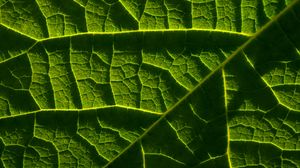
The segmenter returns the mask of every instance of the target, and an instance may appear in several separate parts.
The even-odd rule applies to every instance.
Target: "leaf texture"
[[[131,0],[73,0],[0,0],[0,167],[110,167],[115,168],[130,167],[135,168],[170,167],[174,168],[197,167],[300,167],[300,114],[300,80],[298,76],[300,64],[300,1],[266,0],[192,0]]]

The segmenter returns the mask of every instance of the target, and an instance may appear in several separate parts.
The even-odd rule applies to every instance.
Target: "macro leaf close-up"
[[[300,0],[0,0],[0,168],[71,168],[75,167],[88,168],[215,168],[276,168],[300,168]]]

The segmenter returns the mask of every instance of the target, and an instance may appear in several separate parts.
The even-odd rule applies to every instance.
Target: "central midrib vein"
[[[20,35],[31,39],[36,41],[37,42],[46,41],[51,39],[55,39],[71,37],[82,35],[107,35],[112,34],[110,35],[119,34],[125,34],[138,33],[157,32],[162,32],[160,33],[167,32],[193,32],[191,31],[198,32],[217,33],[221,33],[228,34],[237,35],[245,37],[250,37],[254,34],[250,33],[238,32],[228,30],[214,29],[197,28],[179,29],[151,29],[131,30],[120,31],[110,32],[82,32],[74,34],[60,36],[56,36],[43,38],[38,38],[32,37],[17,30],[6,25],[0,23],[0,26],[2,26]]]
[[[240,32],[229,31],[227,30],[209,29],[154,29],[150,30],[129,30],[125,31],[107,32],[85,32],[74,34],[61,36],[51,37],[40,39],[36,39],[37,42],[41,42],[50,40],[55,39],[67,38],[79,36],[90,35],[110,35],[127,34],[146,33],[157,33],[172,32],[176,33],[177,32],[193,32],[216,33],[222,33],[230,35],[237,35],[243,37],[251,37],[252,35],[253,34],[249,34]]]
[[[4,116],[0,117],[0,120],[11,118],[13,118],[23,116],[30,115],[43,112],[47,112],[51,111],[56,112],[64,111],[69,112],[76,112],[93,111],[109,109],[121,109],[134,111],[138,113],[147,113],[153,115],[160,116],[164,114],[161,112],[156,112],[145,109],[130,107],[119,105],[107,105],[109,106],[97,107],[92,108],[74,109],[41,109],[29,112],[26,112],[18,114],[8,116]]]

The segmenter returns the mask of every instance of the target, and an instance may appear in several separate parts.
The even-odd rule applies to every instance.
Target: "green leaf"
[[[151,168],[211,167],[300,167],[300,86],[300,4],[300,0],[206,0],[153,0],[149,1],[141,0],[63,0],[0,0],[0,167],[113,167]]]

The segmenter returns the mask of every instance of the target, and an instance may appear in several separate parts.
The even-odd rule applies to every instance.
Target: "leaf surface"
[[[93,0],[67,0],[62,2],[55,0],[0,0],[0,163],[1,167],[181,167],[300,167],[299,114],[300,92],[298,75],[300,64],[300,2],[296,0],[292,1],[224,0],[209,1],[159,0],[148,1],[110,0],[97,1]]]

